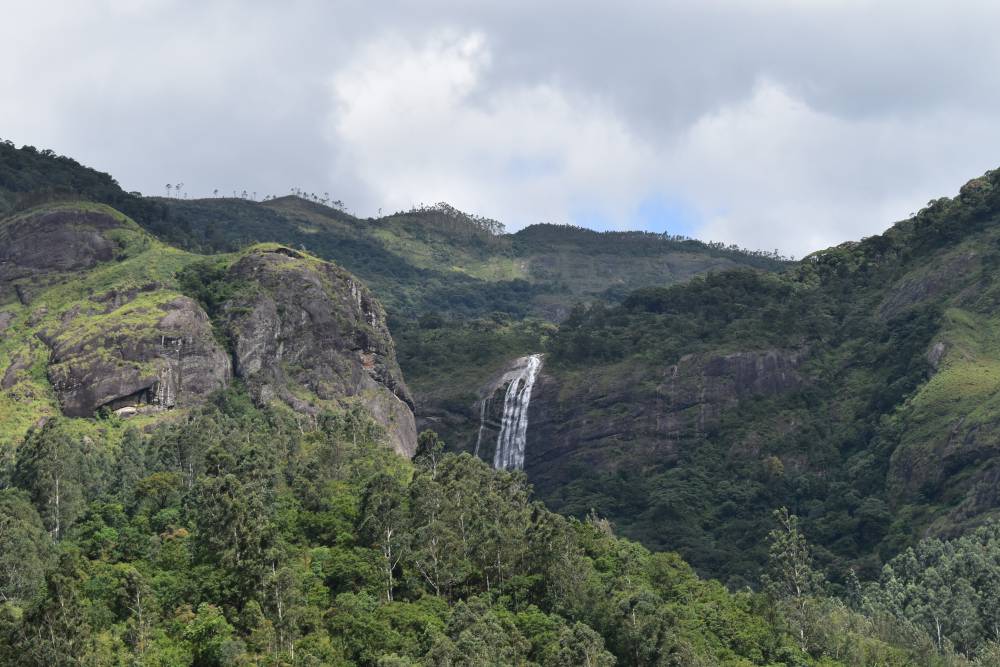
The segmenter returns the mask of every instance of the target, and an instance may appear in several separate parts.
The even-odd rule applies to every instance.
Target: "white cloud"
[[[446,32],[415,42],[395,36],[384,37],[367,46],[333,78],[334,103],[331,124],[334,143],[340,147],[336,172],[359,179],[367,193],[360,206],[396,210],[420,203],[447,201],[457,207],[497,217],[514,229],[541,220],[568,221],[579,208],[626,223],[627,213],[650,185],[655,164],[650,152],[597,97],[570,94],[548,84],[516,85],[489,88],[484,85],[492,55],[482,32]]]
[[[893,222],[922,207],[929,197],[954,193],[964,180],[978,175],[1000,157],[1000,130],[990,117],[952,110],[946,113],[932,111],[910,116],[890,115],[852,119],[818,111],[773,81],[761,80],[747,99],[703,115],[677,139],[663,173],[700,210],[706,223],[697,232],[703,238],[732,240],[747,247],[778,248],[801,256],[816,249],[879,232]],[[962,166],[977,159],[981,166],[970,171]]]
[[[990,117],[966,111],[932,109],[909,115],[889,114],[846,115],[816,109],[787,87],[769,78],[760,78],[745,98],[709,109],[672,135],[654,135],[644,143],[630,124],[603,98],[568,91],[552,83],[487,85],[494,56],[484,33],[447,31],[421,39],[386,36],[369,43],[337,72],[332,84],[331,142],[339,147],[334,181],[356,183],[355,204],[365,213],[439,201],[502,219],[512,230],[540,220],[565,221],[603,219],[615,227],[634,226],[633,212],[644,197],[659,196],[696,210],[702,221],[695,234],[755,248],[777,248],[797,255],[877,232],[921,206],[929,197],[949,193],[1000,157],[1000,133]],[[970,171],[963,166],[978,159],[981,169]]]

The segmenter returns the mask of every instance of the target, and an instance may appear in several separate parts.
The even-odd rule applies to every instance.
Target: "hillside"
[[[314,257],[276,245],[256,245],[231,255],[202,257],[160,243],[123,214],[101,203],[63,201],[34,207],[0,220],[0,406],[0,448],[9,454],[30,429],[59,414],[70,417],[129,416],[140,426],[178,415],[205,402],[209,396],[239,379],[261,406],[278,401],[311,420],[325,408],[360,403],[384,426],[399,451],[411,456],[417,446],[411,398],[401,376],[382,307],[355,277]]]
[[[172,229],[150,227],[163,238],[179,246],[206,251],[232,251],[252,241],[273,241],[301,247],[345,266],[368,281],[400,319],[430,312],[467,316],[503,312],[518,316],[533,315],[558,322],[577,301],[618,300],[632,288],[681,281],[707,271],[743,266],[774,270],[782,263],[767,255],[636,232],[604,233],[559,225],[533,225],[514,234],[504,234],[498,222],[492,225],[442,204],[374,219],[362,219],[295,195],[260,202],[228,199],[154,199],[165,208]]]
[[[443,204],[371,219],[361,219],[335,208],[294,195],[258,202],[235,198],[187,199],[146,197],[124,192],[111,177],[51,152],[0,142],[0,214],[54,197],[84,198],[116,207],[163,242],[189,251],[204,253],[233,252],[256,242],[277,242],[336,262],[368,283],[401,326],[428,312],[465,317],[502,312],[519,318],[528,315],[559,321],[577,301],[618,300],[637,287],[684,281],[703,272],[742,266],[774,271],[784,264],[768,254],[637,232],[603,233],[557,225],[535,225],[508,235],[500,224],[463,213]]]
[[[255,242],[277,242],[335,262],[363,280],[384,304],[403,370],[414,391],[414,406],[420,427],[434,427],[454,443],[466,438],[469,422],[476,417],[475,397],[484,378],[500,370],[511,358],[537,351],[554,329],[552,324],[565,318],[575,305],[583,303],[619,303],[632,289],[682,282],[707,272],[746,267],[767,271],[781,270],[787,264],[767,254],[640,232],[600,232],[543,223],[507,235],[498,223],[470,216],[441,204],[373,219],[360,219],[336,208],[293,195],[261,202],[233,198],[187,199],[148,197],[122,191],[114,178],[51,152],[0,142],[0,212],[24,208],[54,198],[84,198],[116,207],[165,244],[194,253],[233,253]]]
[[[700,570],[739,585],[760,568],[767,556],[762,546],[772,508],[785,505],[803,518],[804,529],[832,574],[843,577],[851,566],[864,578],[878,577],[882,563],[925,535],[953,537],[997,514],[997,393],[996,297],[1000,288],[1000,174],[992,172],[967,184],[955,199],[941,199],[884,234],[817,253],[780,276],[739,271],[716,274],[684,286],[634,291],[619,307],[577,311],[548,339],[546,365],[531,406],[532,431],[525,467],[542,498],[559,510],[578,515],[599,507],[627,535],[654,546],[676,548]]]

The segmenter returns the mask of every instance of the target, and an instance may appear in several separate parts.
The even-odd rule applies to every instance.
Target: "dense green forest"
[[[966,664],[952,650],[960,648],[990,664],[998,648],[985,640],[994,631],[998,567],[974,567],[997,557],[998,531],[992,527],[955,544],[927,543],[886,569],[881,584],[852,590],[847,602],[828,597],[793,517],[777,516],[771,538],[771,573],[761,592],[729,592],[718,583],[701,580],[675,554],[655,553],[614,535],[612,525],[593,514],[582,522],[551,513],[534,499],[522,473],[493,470],[467,454],[446,454],[434,433],[425,432],[412,465],[382,444],[379,429],[360,412],[323,414],[318,429],[304,433],[289,411],[255,408],[238,388],[220,394],[202,409],[145,435],[108,419],[82,431],[72,420],[54,419],[28,435],[0,493],[0,656],[6,664],[41,665],[347,665],[840,665]],[[970,588],[993,593],[964,597]]]

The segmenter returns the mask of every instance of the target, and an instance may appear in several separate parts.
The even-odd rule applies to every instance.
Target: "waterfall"
[[[505,395],[502,421],[494,458],[494,469],[523,469],[528,419],[528,414],[532,389],[542,363],[541,355],[535,354],[527,357],[527,363],[520,369],[510,382]]]
[[[489,398],[485,398],[481,401],[480,412],[480,424],[474,453],[474,457],[478,458],[483,435],[486,425],[486,415],[489,402]]]

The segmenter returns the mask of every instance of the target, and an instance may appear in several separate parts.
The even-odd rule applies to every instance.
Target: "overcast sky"
[[[440,201],[503,221],[510,231],[540,221],[679,233],[801,255],[817,249],[879,232],[938,196],[953,195],[965,181],[1000,164],[1000,2],[948,2],[833,0],[662,1],[643,3],[572,1],[413,2],[95,0],[91,2],[11,0],[0,24],[0,137],[57,151],[114,175],[126,189],[164,195],[165,184],[183,182],[188,197],[239,191],[284,195],[292,186],[342,199],[356,214],[372,215]]]

